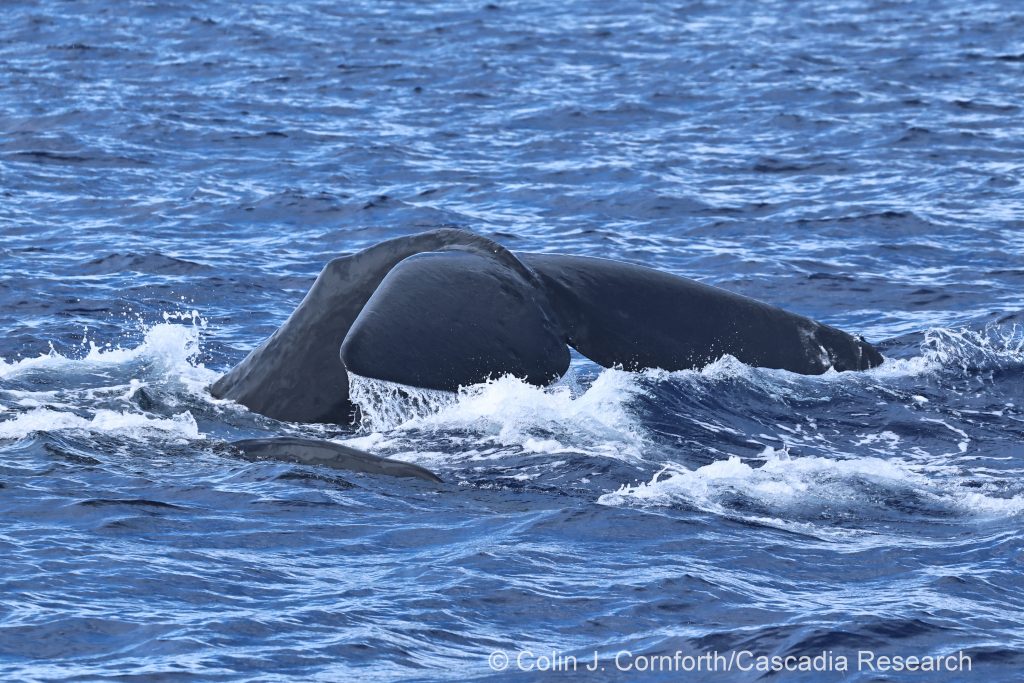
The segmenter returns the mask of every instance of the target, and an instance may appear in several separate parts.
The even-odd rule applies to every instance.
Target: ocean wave
[[[75,358],[58,353],[51,345],[49,353],[34,357],[8,361],[0,358],[0,380],[11,382],[49,375],[59,375],[64,386],[73,385],[76,378],[84,378],[99,374],[108,380],[110,371],[122,368],[128,373],[142,371],[150,378],[163,381],[177,381],[197,393],[219,375],[197,360],[200,354],[200,334],[205,322],[195,311],[187,313],[164,313],[164,323],[155,324],[145,329],[143,341],[135,347],[126,348],[110,344],[100,345],[86,337],[82,341],[82,347],[87,350],[81,358]],[[173,320],[189,320],[192,324],[175,324]]]
[[[938,476],[924,467],[897,459],[861,458],[792,457],[786,452],[768,447],[763,454],[764,463],[757,467],[735,455],[692,470],[679,464],[667,464],[647,482],[622,485],[618,490],[600,495],[598,504],[647,508],[688,507],[719,515],[760,520],[784,519],[791,521],[869,521],[887,508],[899,513],[913,513],[917,517],[943,518],[958,514],[1011,517],[1024,513],[1024,495],[1005,495],[998,484],[990,483],[982,490],[968,486],[969,480],[963,476]]]
[[[867,372],[876,376],[915,376],[940,372],[952,372],[966,375],[1015,368],[1024,367],[1024,327],[1016,323],[1002,325],[992,324],[976,329],[963,326],[930,328],[922,333],[917,355],[904,358],[889,358],[880,366]]]
[[[141,440],[191,440],[204,438],[191,412],[182,405],[181,395],[197,397],[212,401],[205,388],[217,375],[197,361],[200,351],[200,329],[198,313],[165,314],[165,322],[146,328],[143,341],[135,347],[100,345],[86,338],[81,342],[86,354],[78,358],[62,355],[51,348],[48,354],[9,362],[0,360],[0,412],[6,419],[0,420],[0,439],[23,439],[37,432],[81,431],[96,434],[113,434]],[[164,414],[153,414],[144,409],[151,400],[148,392],[151,386],[170,397],[163,407]],[[177,324],[173,320],[189,320],[191,325]]]
[[[21,439],[37,432],[85,431],[92,433],[113,434],[141,439],[152,438],[173,438],[184,441],[203,438],[191,413],[186,411],[165,419],[127,411],[97,410],[88,418],[75,413],[42,408],[38,408],[20,414],[9,420],[0,421],[0,439]]]

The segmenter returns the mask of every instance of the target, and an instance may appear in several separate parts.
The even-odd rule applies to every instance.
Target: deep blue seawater
[[[487,665],[492,651],[599,655],[606,671],[576,677],[632,680],[1018,680],[1024,668],[1024,304],[1024,6],[1015,0],[595,2],[265,2],[7,0],[0,31],[0,647],[3,680],[353,680],[517,678]],[[467,227],[515,249],[604,256],[650,265],[768,301],[879,341],[887,361],[875,371],[806,377],[721,360],[699,371],[626,373],[578,359],[566,380],[544,390],[507,377],[446,398],[424,394],[406,400],[371,382],[359,386],[367,421],[359,430],[278,423],[207,395],[203,388],[283,322],[327,260],[388,238],[442,226]],[[966,652],[972,672],[619,673],[614,656],[747,650],[756,655],[848,655],[864,650],[909,657]],[[334,439],[432,468],[446,478],[443,487],[233,458],[225,441],[286,434]]]

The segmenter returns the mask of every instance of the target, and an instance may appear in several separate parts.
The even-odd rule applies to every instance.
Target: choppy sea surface
[[[729,672],[688,672],[686,680],[1017,680],[1024,667],[1024,173],[1024,8],[1017,2],[890,1],[510,2],[70,2],[9,0],[0,29],[0,675],[4,680],[456,680],[518,677],[516,654],[560,652],[606,668],[575,675],[591,679],[680,680],[680,672],[619,672],[615,656],[748,651],[755,655],[969,655],[971,672]],[[284,322],[326,260],[383,240],[441,226],[467,227],[517,250],[596,255],[646,264],[768,301],[878,341],[887,361],[876,370],[811,377],[748,367],[726,357],[698,371],[608,371],[578,357],[566,379],[543,390],[506,377],[450,395],[400,396],[382,384],[356,383],[367,421],[359,428],[283,424],[210,397],[203,388]],[[332,439],[431,468],[447,481],[439,486],[234,458],[225,442],[277,434]],[[487,662],[496,650],[512,657],[504,673]]]

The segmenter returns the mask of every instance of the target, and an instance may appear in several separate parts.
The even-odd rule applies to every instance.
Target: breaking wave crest
[[[949,328],[932,328],[925,331],[920,342],[918,355],[899,359],[887,359],[883,365],[869,372],[882,375],[920,375],[944,371],[964,374],[1011,369],[1024,366],[1024,327],[1015,323],[1007,325],[990,324],[976,330],[967,327]]]
[[[99,409],[88,418],[69,412],[40,408],[19,415],[13,419],[0,421],[0,439],[22,439],[36,432],[82,431],[114,434],[136,438],[154,437],[173,438],[184,440],[202,438],[192,413],[187,411],[168,418],[153,417],[137,413]]]
[[[135,347],[125,348],[109,344],[101,345],[87,339],[83,339],[83,345],[88,350],[82,358],[74,358],[60,354],[51,345],[49,353],[8,362],[0,357],[0,380],[14,380],[31,373],[62,372],[76,373],[116,366],[129,366],[142,361],[155,369],[157,374],[170,379],[174,377],[199,380],[208,380],[217,375],[197,361],[200,351],[200,324],[185,325],[166,322],[148,327],[142,343]]]
[[[735,456],[693,469],[673,463],[666,465],[647,482],[623,486],[613,492],[600,495],[598,502],[605,505],[648,508],[669,507],[689,507],[720,515],[773,521],[780,517],[790,521],[821,521],[844,522],[863,519],[866,509],[874,516],[883,511],[938,518],[961,514],[984,516],[1015,516],[1024,512],[1024,494],[1007,496],[996,484],[979,484],[959,476],[948,477],[898,459],[888,460],[872,457],[837,459],[821,457],[792,457],[787,453],[768,448],[763,455],[764,463],[755,467]]]
[[[85,353],[80,359],[62,355],[52,348],[48,354],[9,362],[0,358],[0,383],[0,439],[21,439],[37,432],[81,431],[114,434],[133,438],[186,439],[203,438],[190,410],[173,410],[174,406],[183,407],[181,396],[208,398],[204,388],[217,376],[197,360],[200,352],[200,327],[194,318],[192,326],[169,322],[174,316],[165,316],[166,322],[154,325],[145,331],[144,339],[138,346],[127,348],[97,344],[84,339]],[[149,390],[170,394],[168,403],[158,414],[145,410],[140,399]]]

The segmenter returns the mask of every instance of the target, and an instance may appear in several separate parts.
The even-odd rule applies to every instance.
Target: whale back
[[[231,446],[242,458],[253,461],[272,460],[315,466],[320,466],[342,471],[399,477],[415,478],[436,483],[443,482],[436,474],[420,466],[411,463],[380,457],[342,444],[326,441],[292,437],[277,437],[266,439],[251,439],[232,442]]]

